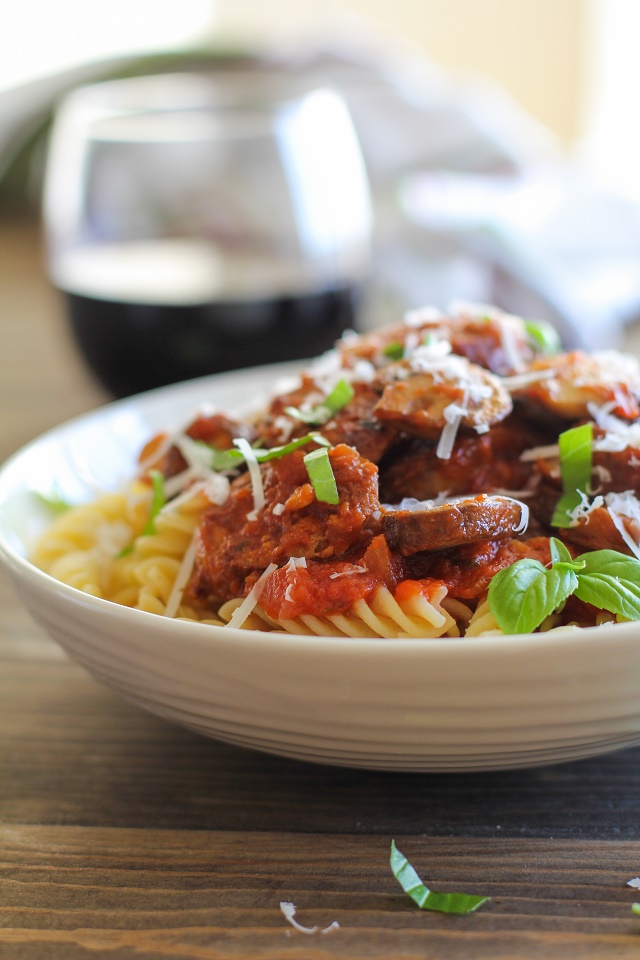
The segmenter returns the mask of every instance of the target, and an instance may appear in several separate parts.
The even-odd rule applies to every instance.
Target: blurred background
[[[313,78],[339,91],[349,109],[366,168],[372,203],[372,260],[356,325],[368,327],[396,320],[405,309],[428,303],[444,308],[453,298],[489,302],[516,313],[552,320],[568,345],[603,348],[632,343],[640,308],[640,126],[635,99],[640,85],[640,63],[634,46],[640,30],[640,4],[635,0],[370,0],[184,0],[113,0],[107,5],[91,0],[23,0],[4,12],[0,52],[0,270],[41,224],[41,196],[52,117],[63,95],[88,82],[163,72],[207,72],[239,66]],[[46,273],[47,252],[42,250],[41,270]]]

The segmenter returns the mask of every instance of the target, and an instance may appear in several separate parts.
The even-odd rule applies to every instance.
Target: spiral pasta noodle
[[[263,629],[270,628],[294,634],[339,637],[369,638],[376,637],[392,639],[407,638],[435,638],[443,636],[459,636],[459,630],[455,619],[442,604],[446,591],[446,587],[439,591],[432,603],[421,595],[398,601],[386,587],[381,586],[376,589],[369,601],[362,599],[355,602],[346,613],[323,615],[303,614],[293,619],[276,620],[266,614],[259,603],[245,623],[248,629]],[[221,607],[219,613],[224,620],[228,620],[241,601],[233,599]]]
[[[176,510],[160,511],[154,522],[154,532],[142,536],[142,531],[149,516],[151,494],[147,484],[136,484],[129,491],[102,495],[92,503],[72,508],[57,518],[39,540],[32,557],[35,564],[58,580],[84,592],[122,605],[164,616],[184,556],[208,502],[201,494],[185,499]],[[204,616],[190,605],[180,602],[176,614],[179,618],[201,620]],[[218,619],[205,614],[210,622],[221,623]]]

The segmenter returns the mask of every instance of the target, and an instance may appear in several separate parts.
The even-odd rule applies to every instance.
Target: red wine
[[[343,331],[355,324],[357,292],[350,287],[302,296],[293,296],[264,301],[236,301],[180,306],[106,301],[78,294],[66,294],[73,333],[91,370],[114,396],[121,397],[174,382],[233,369],[314,356],[330,347]]]
[[[223,371],[273,362],[309,358],[331,347],[344,330],[356,325],[359,286],[343,282],[331,289],[315,289],[311,279],[280,260],[250,257],[221,258],[207,246],[187,241],[166,241],[84,249],[56,266],[52,276],[66,296],[72,332],[91,370],[113,395],[121,397],[163,385]]]

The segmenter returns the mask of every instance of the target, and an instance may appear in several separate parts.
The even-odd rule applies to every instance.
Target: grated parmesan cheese
[[[524,326],[519,317],[516,324],[513,318],[506,314],[502,314],[491,318],[497,322],[498,331],[504,355],[509,366],[518,374],[522,374],[525,368],[525,364],[518,348],[518,334],[522,335],[524,331]]]
[[[426,324],[433,323],[437,323],[445,319],[444,314],[437,308],[433,306],[426,306],[405,312],[403,318],[403,322],[406,326],[411,327],[418,328]]]
[[[352,329],[347,328],[343,331],[340,338],[339,342],[347,346],[354,344],[359,343],[360,339],[360,335]]]
[[[313,361],[309,370],[315,384],[323,392],[324,396],[328,396],[341,379],[350,382],[371,382],[376,376],[375,366],[366,359],[358,359],[352,368],[345,368],[342,363],[342,356],[335,350],[330,350]]]
[[[310,927],[303,926],[295,919],[296,907],[292,902],[281,901],[280,908],[286,920],[296,929],[300,932],[309,935],[322,934],[326,934],[340,927],[339,921],[334,921],[325,928],[321,928],[317,925]]]
[[[463,418],[469,414],[466,406],[468,395],[466,390],[461,404],[453,403],[449,404],[443,411],[443,415],[446,422],[439,439],[436,451],[436,456],[441,459],[446,459],[450,458],[458,431]]]
[[[510,393],[521,389],[533,383],[542,381],[548,379],[557,375],[557,370],[551,368],[532,371],[517,374],[512,376],[500,378],[500,382]]]
[[[354,564],[349,570],[339,572],[335,572],[330,575],[329,579],[335,579],[360,573],[367,573],[367,566]]]
[[[624,541],[635,556],[640,560],[640,545],[632,535],[624,519],[634,521],[636,525],[640,527],[640,504],[633,491],[626,491],[622,493],[608,493],[604,499],[611,519]]]
[[[139,464],[138,472],[138,476],[143,477],[147,475],[148,471],[164,457],[175,443],[175,435],[168,435],[153,453]]]
[[[195,562],[197,549],[197,537],[198,531],[197,527],[192,536],[192,538],[183,558],[167,602],[165,610],[165,616],[172,618],[176,616],[180,605],[185,588],[189,580]]]
[[[524,533],[528,527],[530,511],[527,504],[519,500],[515,501],[518,503],[521,509],[521,515],[519,524],[514,530],[515,535],[516,534]]]
[[[637,358],[631,354],[624,354],[615,350],[592,351],[590,358],[598,366],[598,372],[604,380],[612,380],[629,385],[630,387],[637,386],[640,381],[640,365]]]
[[[560,458],[559,444],[552,444],[550,445],[533,447],[522,452],[519,458],[520,462],[531,462],[542,458],[542,460]]]
[[[436,450],[436,456],[441,459],[449,459],[453,450],[455,444],[455,440],[462,420],[462,414],[458,414],[455,419],[446,423],[441,433]]]
[[[605,408],[597,408],[593,405],[589,405],[589,411],[600,428],[606,431],[603,437],[595,438],[593,445],[595,450],[605,452],[620,452],[630,448],[635,449],[640,448],[640,422],[628,423],[622,421],[610,414],[604,412]]]
[[[570,526],[576,526],[583,520],[588,518],[592,511],[601,507],[604,505],[604,498],[600,496],[595,497],[591,503],[586,493],[579,490],[577,491],[582,501],[572,510],[567,510],[566,512],[571,521]]]
[[[351,382],[369,383],[373,381],[376,375],[376,371],[374,365],[365,359],[359,359],[354,365],[353,369],[350,371],[350,375],[345,378],[351,380]],[[344,372],[349,374],[349,370]]]
[[[275,516],[279,516],[283,514],[286,508],[284,503],[279,502],[273,506],[272,511]]]
[[[265,497],[260,466],[256,458],[255,453],[247,440],[243,438],[234,438],[233,443],[242,453],[248,468],[252,489],[254,508],[247,516],[247,520],[255,520],[259,511],[265,505]]]
[[[281,443],[287,443],[289,440],[293,431],[297,421],[293,418],[283,414],[276,417],[273,422],[273,426],[278,432],[278,438]]]
[[[422,501],[411,497],[403,498],[397,506],[386,504],[383,505],[386,510],[394,510],[420,511],[434,508],[448,502],[454,502],[458,499],[465,499],[465,497],[451,498],[448,497],[448,491],[443,491],[436,498]]]
[[[287,572],[293,573],[298,568],[307,568],[307,561],[305,557],[295,557],[291,556],[285,568]]]
[[[225,627],[240,627],[245,621],[254,609],[258,602],[267,580],[277,568],[277,564],[271,562],[260,576],[246,597],[233,613]]]

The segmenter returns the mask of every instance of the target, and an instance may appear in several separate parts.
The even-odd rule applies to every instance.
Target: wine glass
[[[359,302],[370,262],[371,207],[366,172],[348,109],[339,93],[307,79],[231,71],[227,74],[167,74],[112,81],[78,88],[61,101],[56,112],[47,155],[43,205],[49,276],[65,297],[74,338],[94,374],[115,396],[124,396],[168,383],[230,369],[312,356],[328,348],[346,328],[356,327]]]

